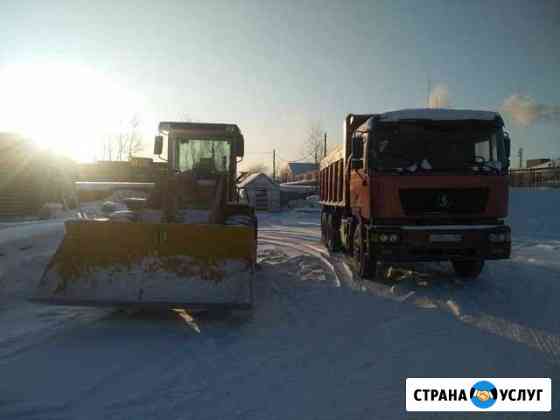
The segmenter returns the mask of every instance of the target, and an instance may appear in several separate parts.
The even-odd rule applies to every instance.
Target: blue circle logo
[[[491,383],[487,381],[479,381],[472,386],[470,392],[470,399],[473,404],[477,407],[482,409],[486,409],[492,406],[496,401],[498,396],[498,392],[495,386]]]

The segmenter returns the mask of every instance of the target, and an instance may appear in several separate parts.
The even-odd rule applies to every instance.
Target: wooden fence
[[[47,202],[62,202],[67,197],[72,195],[73,183],[73,167],[69,161],[39,149],[29,142],[16,137],[6,137],[0,136],[0,218],[17,218],[37,215],[41,206]]]
[[[518,169],[510,171],[510,186],[515,187],[560,187],[560,167],[554,168],[526,169]]]
[[[154,182],[167,172],[167,164],[160,162],[152,162],[150,158],[149,162],[141,164],[135,164],[139,161],[99,161],[95,163],[82,163],[78,165],[78,172],[77,181],[87,182]]]

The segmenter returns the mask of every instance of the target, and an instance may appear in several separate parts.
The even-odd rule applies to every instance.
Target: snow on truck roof
[[[451,121],[470,120],[478,120],[491,121],[497,118],[501,118],[499,113],[491,111],[451,109],[443,109],[422,108],[418,109],[406,109],[379,114],[379,120],[386,122],[395,122],[403,120],[447,120]]]

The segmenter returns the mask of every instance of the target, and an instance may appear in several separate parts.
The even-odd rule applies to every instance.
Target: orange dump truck
[[[504,222],[508,212],[508,174],[510,150],[510,140],[499,113],[486,111],[431,109],[412,109],[377,114],[348,115],[344,122],[344,140],[342,145],[323,159],[320,166],[321,234],[330,251],[342,249],[354,258],[359,274],[363,277],[375,276],[379,262],[451,261],[457,276],[475,279],[482,270],[485,260],[510,258],[511,249],[511,230]]]

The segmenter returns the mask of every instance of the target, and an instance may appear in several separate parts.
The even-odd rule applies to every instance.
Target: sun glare
[[[79,161],[90,161],[101,157],[102,142],[109,137],[123,130],[134,114],[142,113],[142,100],[114,80],[89,68],[77,65],[52,64],[13,65],[0,68],[0,131],[10,131],[19,133],[32,140],[40,146]]]

